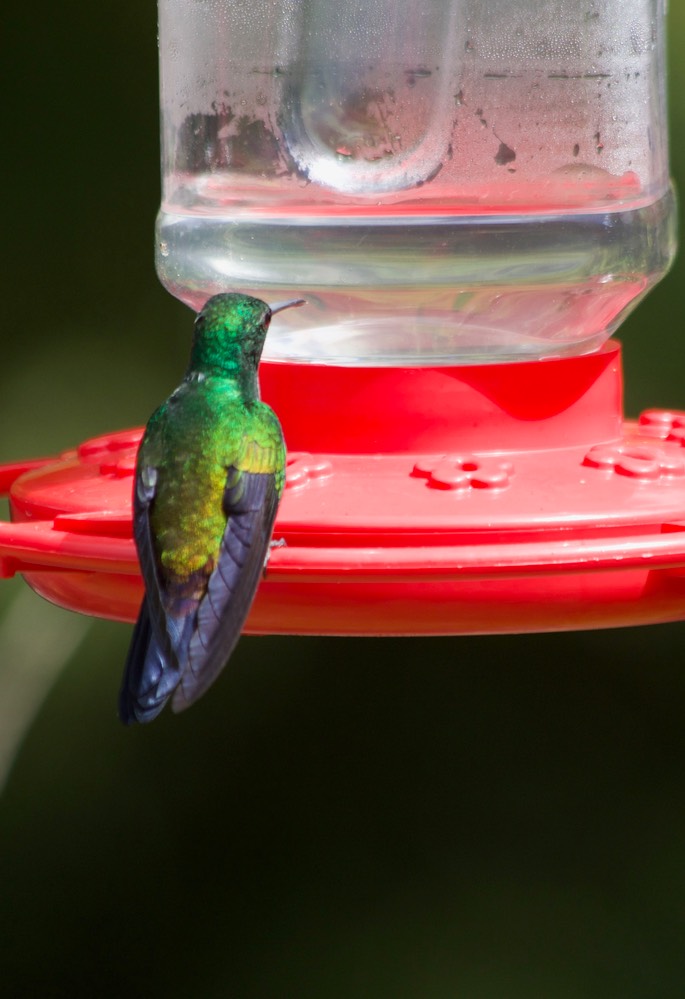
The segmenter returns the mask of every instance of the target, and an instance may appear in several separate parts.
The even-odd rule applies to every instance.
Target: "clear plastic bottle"
[[[664,0],[325,0],[159,0],[163,161],[163,198],[157,230],[157,269],[171,293],[197,309],[215,292],[237,288],[269,300],[306,296],[309,308],[280,314],[267,339],[266,357],[323,363],[366,364],[450,364],[567,355],[595,350],[608,338],[628,312],[666,271],[674,253],[674,201],[669,182],[664,90]]]

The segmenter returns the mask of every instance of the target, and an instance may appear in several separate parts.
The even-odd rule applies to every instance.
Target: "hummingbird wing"
[[[168,616],[161,598],[164,590],[153,542],[149,513],[156,492],[157,472],[153,466],[143,466],[137,476],[133,504],[134,535],[146,591],[134,630],[125,665],[119,700],[119,716],[125,724],[151,721],[160,713],[169,697],[180,681],[181,671],[179,656],[183,644],[187,645],[190,630],[188,617],[181,615]]]
[[[228,469],[223,501],[227,521],[217,560],[208,581],[206,591],[198,606],[179,683],[173,696],[172,707],[175,712],[183,710],[200,697],[213,682],[228,660],[239,638],[263,571],[279,502],[282,474],[275,472],[251,472],[232,467]]]

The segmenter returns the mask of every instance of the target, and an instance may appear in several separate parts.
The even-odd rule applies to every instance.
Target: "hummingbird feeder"
[[[661,622],[685,617],[685,413],[650,409],[633,422],[623,419],[620,345],[609,339],[627,314],[666,272],[675,252],[674,199],[669,179],[665,105],[664,0],[373,0],[280,0],[159,0],[163,191],[156,236],[157,271],[167,290],[196,310],[217,291],[238,290],[272,302],[303,296],[309,307],[279,313],[271,326],[260,371],[262,394],[281,419],[289,452],[287,486],[273,534],[278,541],[246,625],[251,633],[344,634],[446,634],[556,630]],[[21,573],[38,593],[69,608],[119,620],[135,620],[143,591],[131,529],[132,479],[141,432],[134,429],[88,441],[56,458],[1,467],[0,489],[9,495],[12,522],[0,524],[0,572]]]

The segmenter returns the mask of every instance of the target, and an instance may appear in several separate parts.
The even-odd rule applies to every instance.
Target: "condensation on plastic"
[[[337,195],[384,195],[426,185],[416,196],[429,200],[455,190],[477,210],[500,197],[505,179],[525,206],[536,200],[534,183],[543,202],[546,184],[562,178],[572,205],[576,186],[587,200],[586,179],[591,174],[599,187],[630,173],[643,197],[658,197],[669,183],[664,115],[663,0],[554,0],[429,0],[279,0],[160,0],[160,53],[165,201],[179,202],[174,190],[193,174],[207,178],[206,208],[226,197],[238,209],[262,211],[265,203],[300,202],[338,203]]]
[[[279,316],[266,343],[265,358],[322,364],[447,365],[581,354],[600,347],[668,268],[675,252],[675,206],[669,183],[665,89],[663,0],[316,0],[159,0],[163,195],[156,229],[156,267],[166,289],[197,311],[217,291],[242,290],[268,301],[304,296],[310,306],[300,314]]]

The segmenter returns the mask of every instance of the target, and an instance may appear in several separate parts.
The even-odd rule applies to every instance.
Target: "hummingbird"
[[[280,424],[274,411],[260,400],[257,371],[271,317],[281,310],[306,304],[299,299],[272,306],[247,294],[225,293],[210,297],[196,318],[189,364],[181,384],[152,415],[144,431],[137,458],[133,500],[133,531],[146,591],[129,648],[119,700],[119,716],[124,723],[149,722],[159,714],[170,697],[176,713],[188,707],[212,685],[236,646],[268,557],[273,526],[285,479],[286,449]]]

